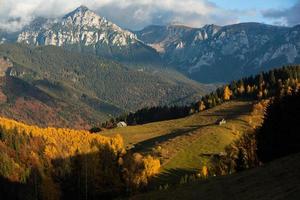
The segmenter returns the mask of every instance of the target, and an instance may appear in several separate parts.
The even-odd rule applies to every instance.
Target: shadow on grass
[[[174,130],[168,134],[152,138],[135,144],[135,147],[131,150],[134,152],[149,153],[155,145],[169,140],[179,136],[185,135],[194,131],[200,128],[206,127],[209,126],[216,124],[214,123],[210,123],[212,124],[200,125],[190,126],[183,128]]]
[[[217,111],[212,112],[214,113],[208,114],[203,114],[202,116],[212,117],[212,116],[220,118],[212,123],[201,125],[190,126],[172,131],[171,133],[146,140],[136,144],[133,150],[134,152],[138,152],[149,153],[155,145],[172,139],[176,137],[191,134],[198,129],[210,126],[217,125],[218,120],[224,118],[227,120],[239,120],[239,122],[246,123],[246,121],[237,118],[243,115],[250,113],[252,108],[251,104],[244,104],[242,105],[238,105],[232,108],[228,108],[223,110]],[[163,187],[168,184],[168,185],[179,184],[186,175],[188,177],[197,173],[197,169],[186,169],[176,168],[174,169],[170,169],[165,171],[161,173],[151,181],[150,186],[149,184],[150,189],[158,189],[160,186]],[[208,157],[214,155],[214,153],[206,155],[201,155]],[[221,126],[229,130],[233,130],[230,128],[225,126]]]
[[[197,170],[198,169],[188,169],[174,168],[176,169],[172,169],[166,170],[150,180],[148,188],[151,190],[155,189],[159,189],[159,187],[166,187],[166,185],[171,186],[180,184],[183,179],[185,179],[188,181],[189,177],[196,174]]]
[[[217,123],[220,119],[224,118],[228,120],[236,119],[242,115],[248,114],[251,110],[251,106],[248,104],[242,105],[238,105],[233,108],[229,108],[224,110],[219,111],[215,111],[215,115],[214,113],[210,114],[204,114],[201,116],[213,117],[217,117],[219,118],[212,123],[211,123],[203,125],[195,125],[182,128],[173,130],[173,131],[165,135],[159,136],[140,142],[136,144],[132,150],[134,152],[138,152],[147,153],[151,152],[152,148],[156,145],[160,143],[164,142],[179,136],[185,135],[197,130],[198,129],[203,128],[208,126],[217,125]]]
[[[238,117],[242,115],[249,114],[251,111],[251,106],[248,104],[244,104],[242,105],[235,105],[234,107],[223,109],[217,110],[219,111],[214,111],[214,113],[205,114],[201,114],[201,116],[204,116],[213,117],[213,116],[226,118],[228,119],[232,119]]]

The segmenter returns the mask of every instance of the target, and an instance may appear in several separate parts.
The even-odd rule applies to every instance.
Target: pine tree
[[[276,83],[276,79],[274,73],[274,72],[275,71],[271,70],[269,76],[269,82],[271,86],[274,86]]]

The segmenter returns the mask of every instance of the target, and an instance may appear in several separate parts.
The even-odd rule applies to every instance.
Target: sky
[[[228,25],[229,24],[244,22],[257,22],[283,26],[293,26],[300,23],[300,0],[0,0],[0,29],[15,31],[20,29],[27,24],[33,19],[38,16],[55,18],[60,17],[81,5],[85,5],[98,14],[126,29],[139,30],[151,24],[162,25],[173,23],[186,25],[194,27],[201,27],[206,24]]]

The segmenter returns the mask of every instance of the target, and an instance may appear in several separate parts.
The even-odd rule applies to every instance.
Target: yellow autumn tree
[[[132,156],[130,152],[126,152],[124,146],[122,137],[119,135],[112,137],[108,137],[97,134],[93,134],[84,130],[76,130],[50,127],[44,128],[29,125],[5,118],[0,117],[0,131],[1,135],[0,146],[0,164],[4,166],[4,170],[0,170],[0,175],[11,181],[32,184],[27,188],[39,188],[35,193],[42,195],[43,199],[58,199],[60,195],[72,200],[77,193],[70,192],[64,193],[62,188],[69,187],[73,190],[78,191],[78,194],[83,194],[87,191],[93,195],[98,195],[102,192],[120,192],[126,184],[132,187],[136,187],[147,184],[149,179],[157,173],[160,168],[160,164],[159,160],[153,157],[149,156],[136,155]],[[134,157],[125,163],[125,157]],[[97,188],[95,190],[91,190],[87,187]],[[130,181],[125,183],[124,179]],[[129,173],[123,173],[127,170]]]
[[[207,166],[203,166],[202,168],[201,175],[205,178],[207,178],[208,174],[208,170]]]
[[[147,184],[150,178],[159,172],[161,166],[159,160],[154,158],[151,156],[145,156],[145,157],[138,153],[134,153],[132,156],[128,156],[124,164],[125,170],[125,175],[127,183],[129,187],[134,189]]]
[[[223,99],[226,100],[230,100],[231,96],[232,96],[232,92],[228,86],[225,86],[223,92]]]
[[[203,101],[199,101],[198,106],[199,111],[202,111],[206,109],[206,107]]]

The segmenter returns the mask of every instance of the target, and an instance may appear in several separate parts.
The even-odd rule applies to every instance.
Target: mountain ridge
[[[25,43],[34,46],[45,46],[50,45],[61,46],[69,50],[87,54],[91,54],[117,61],[137,70],[153,69],[173,69],[196,81],[204,83],[214,83],[227,82],[245,76],[256,74],[266,70],[287,64],[295,64],[300,63],[300,25],[291,27],[276,26],[254,22],[241,23],[222,26],[210,24],[197,28],[174,24],[168,25],[151,25],[139,31],[131,31],[124,29],[102,17],[83,5],[61,17],[54,19],[37,18],[19,32],[11,34],[1,31],[0,38],[1,43],[14,42]]]
[[[185,74],[192,79],[202,82],[226,82],[244,76],[258,73],[261,71],[276,67],[287,63],[292,64],[300,62],[300,33],[299,26],[289,27],[285,27],[275,26],[252,22],[227,25],[228,26],[206,25],[200,28],[169,26],[150,26],[140,31],[135,32],[140,40],[156,49],[167,63]]]

